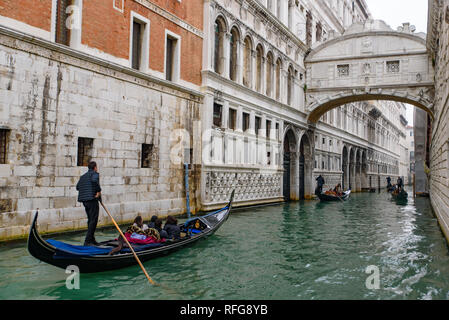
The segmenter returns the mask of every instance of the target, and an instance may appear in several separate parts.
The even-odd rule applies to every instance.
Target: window
[[[166,67],[165,65],[166,80],[171,81],[173,81],[173,72],[174,56],[174,52],[177,40],[173,38],[169,37],[167,37],[166,42]]]
[[[214,30],[215,30],[214,49],[214,72],[222,74],[223,72],[222,64],[223,52],[223,45],[225,30],[225,25],[221,18],[220,18],[215,21]]]
[[[338,77],[348,77],[349,75],[349,64],[345,64],[343,65],[337,65],[337,69]]]
[[[246,87],[250,87],[251,85],[251,60],[252,54],[251,56],[252,48],[252,43],[250,38],[246,36],[244,43],[244,57],[243,64],[244,62],[243,69],[243,83]]]
[[[280,123],[276,123],[275,128],[276,132],[276,136],[278,140],[280,139],[279,124]]]
[[[247,113],[243,112],[242,117],[242,128],[243,132],[247,131],[249,128],[249,118],[251,116]]]
[[[266,137],[269,138],[270,138],[271,126],[271,121],[269,120],[267,120],[266,125]]]
[[[413,131],[410,131],[410,136],[413,136]]]
[[[271,165],[271,153],[269,150],[267,153],[267,165]]]
[[[291,105],[292,101],[293,87],[293,68],[290,66],[288,70],[287,88],[287,104],[290,105]]]
[[[236,28],[231,29],[230,44],[230,61],[229,68],[230,66],[229,75],[231,80],[236,81],[237,79],[237,73],[238,49],[238,45],[239,37],[238,32]]]
[[[66,11],[70,4],[71,0],[57,0],[56,17],[55,40],[55,42],[69,46],[70,42],[70,31],[67,27],[66,23],[69,15]]]
[[[318,22],[316,26],[316,40],[317,42],[321,41],[322,37],[322,27],[321,23]]]
[[[221,127],[222,123],[222,106],[218,104],[214,103],[213,116],[213,125],[217,127]]]
[[[271,52],[269,52],[267,56],[266,75],[266,94],[267,96],[271,96],[272,92],[272,77],[273,61],[273,57]]]
[[[386,64],[387,68],[387,72],[390,73],[399,73],[399,69],[400,61],[387,61]]]
[[[10,130],[6,129],[0,129],[0,164],[6,164],[7,162],[8,145],[9,135]]]
[[[280,98],[280,86],[281,80],[280,82],[281,76],[281,61],[279,58],[276,63],[276,96],[276,100],[279,100]]]
[[[307,11],[306,16],[306,45],[311,46],[312,42],[312,16],[310,11]]]
[[[87,138],[79,137],[78,140],[78,151],[77,166],[87,166],[90,161],[92,156],[93,146],[93,139],[91,138]]]
[[[236,119],[237,111],[235,109],[231,109],[230,107],[229,112],[229,119],[228,128],[234,130],[236,129]]]
[[[325,142],[325,138],[322,138],[322,143],[324,146]]]
[[[259,44],[256,49],[256,90],[259,92],[261,92],[262,88],[262,65],[263,51],[261,46]]]
[[[261,128],[261,118],[257,116],[255,118],[255,134],[258,135],[259,135],[259,131]]]
[[[141,61],[142,41],[142,26],[139,22],[135,21],[133,21],[133,28],[132,49],[132,68],[135,69],[140,70]]]
[[[153,152],[153,144],[142,144],[141,163],[141,168],[151,168],[151,163]]]

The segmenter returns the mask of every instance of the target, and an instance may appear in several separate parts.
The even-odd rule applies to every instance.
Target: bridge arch
[[[307,72],[305,91],[306,107],[309,122],[316,123],[324,113],[334,108],[348,103],[371,100],[391,100],[410,104],[422,109],[429,113],[432,119],[435,118],[432,111],[434,94],[434,70],[431,58],[427,52],[425,34],[414,34],[410,29],[409,24],[404,24],[401,31],[394,31],[381,20],[368,20],[364,24],[358,23],[351,26],[342,36],[328,40],[314,48],[305,59],[305,64]]]

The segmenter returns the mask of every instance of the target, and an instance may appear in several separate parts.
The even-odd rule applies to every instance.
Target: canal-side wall
[[[179,146],[175,154],[183,155],[183,149],[171,132],[175,129],[186,129],[194,141],[193,158],[197,157],[200,149],[199,140],[195,136],[199,131],[193,126],[199,118],[202,95],[197,92],[122,66],[111,63],[58,44],[26,35],[0,26],[0,129],[7,131],[7,164],[0,164],[0,240],[26,237],[35,210],[39,209],[39,229],[42,233],[86,228],[86,215],[81,204],[77,202],[76,182],[88,167],[77,165],[79,137],[94,139],[87,156],[98,163],[103,201],[118,222],[130,222],[140,213],[147,220],[152,215],[180,214],[185,212],[184,174],[182,163],[170,161],[174,146]],[[192,212],[197,210],[195,190],[199,189],[196,177],[200,177],[200,168],[195,167],[190,182]],[[153,145],[150,157],[150,168],[141,168],[142,144]],[[112,223],[101,208],[99,226]]]
[[[441,1],[439,6],[436,1],[430,0],[429,7],[428,47],[431,51],[435,66],[435,99],[434,108],[435,120],[433,121],[430,154],[430,178],[429,184],[431,204],[438,218],[441,227],[448,241],[449,241],[449,128],[448,124],[449,114],[449,54],[449,0]]]

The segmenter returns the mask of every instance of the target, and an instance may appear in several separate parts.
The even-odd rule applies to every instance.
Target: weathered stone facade
[[[198,132],[193,125],[200,117],[201,94],[171,83],[79,52],[63,46],[0,27],[0,127],[8,130],[7,164],[0,164],[0,239],[7,239],[26,235],[35,209],[40,211],[39,227],[41,232],[86,228],[86,217],[83,207],[77,202],[75,186],[80,175],[86,171],[86,167],[77,166],[77,151],[78,137],[93,138],[93,146],[90,157],[98,162],[103,196],[103,200],[118,222],[132,221],[138,213],[147,220],[151,214],[163,215],[185,213],[184,173],[182,163],[171,161],[172,147],[178,142],[171,132],[175,129],[186,129],[197,144],[193,146],[195,158],[200,149]],[[200,169],[196,168],[190,180],[192,211],[197,209],[195,192],[198,188]],[[141,150],[144,143],[153,145],[150,168],[141,168]],[[101,213],[99,225],[110,224],[110,218]]]
[[[441,228],[449,242],[449,128],[448,124],[449,114],[449,29],[449,0],[445,0],[439,1],[429,0],[428,39],[428,48],[432,54],[433,62],[435,65],[435,95],[434,109],[435,119],[432,124],[431,142],[430,149],[430,169],[429,190],[432,207],[438,218]],[[418,171],[418,161],[415,168]]]

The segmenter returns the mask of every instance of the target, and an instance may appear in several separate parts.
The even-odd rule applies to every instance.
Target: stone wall
[[[50,232],[86,228],[86,217],[83,207],[77,201],[77,192],[75,186],[79,178],[88,168],[77,166],[78,137],[94,138],[91,158],[98,162],[103,195],[103,200],[118,222],[129,222],[139,213],[146,219],[153,215],[181,214],[185,212],[184,172],[182,164],[170,162],[170,154],[176,142],[171,136],[173,129],[186,128],[195,142],[195,120],[199,120],[199,112],[203,97],[199,93],[121,66],[75,51],[69,48],[0,27],[0,128],[10,130],[6,164],[0,164],[0,240],[22,237],[27,234],[34,211],[39,208],[39,231]],[[141,168],[141,152],[143,143],[154,145],[150,168]],[[199,166],[195,166],[195,170],[190,179],[191,197],[191,210],[197,210],[195,192],[198,188]],[[101,209],[99,226],[112,223]],[[199,155],[200,145],[194,145],[193,156]]]
[[[438,22],[430,20],[429,26],[434,28],[433,39],[437,39],[433,54],[435,66],[435,105],[434,107],[435,119],[432,126],[432,134],[430,156],[430,180],[429,182],[431,203],[440,223],[440,225],[449,242],[449,128],[448,124],[449,112],[449,53],[449,0],[443,0],[438,7],[437,1],[430,1],[429,5],[431,19],[438,16]],[[416,171],[418,168],[418,159],[416,165]],[[431,10],[435,10],[435,16]]]

